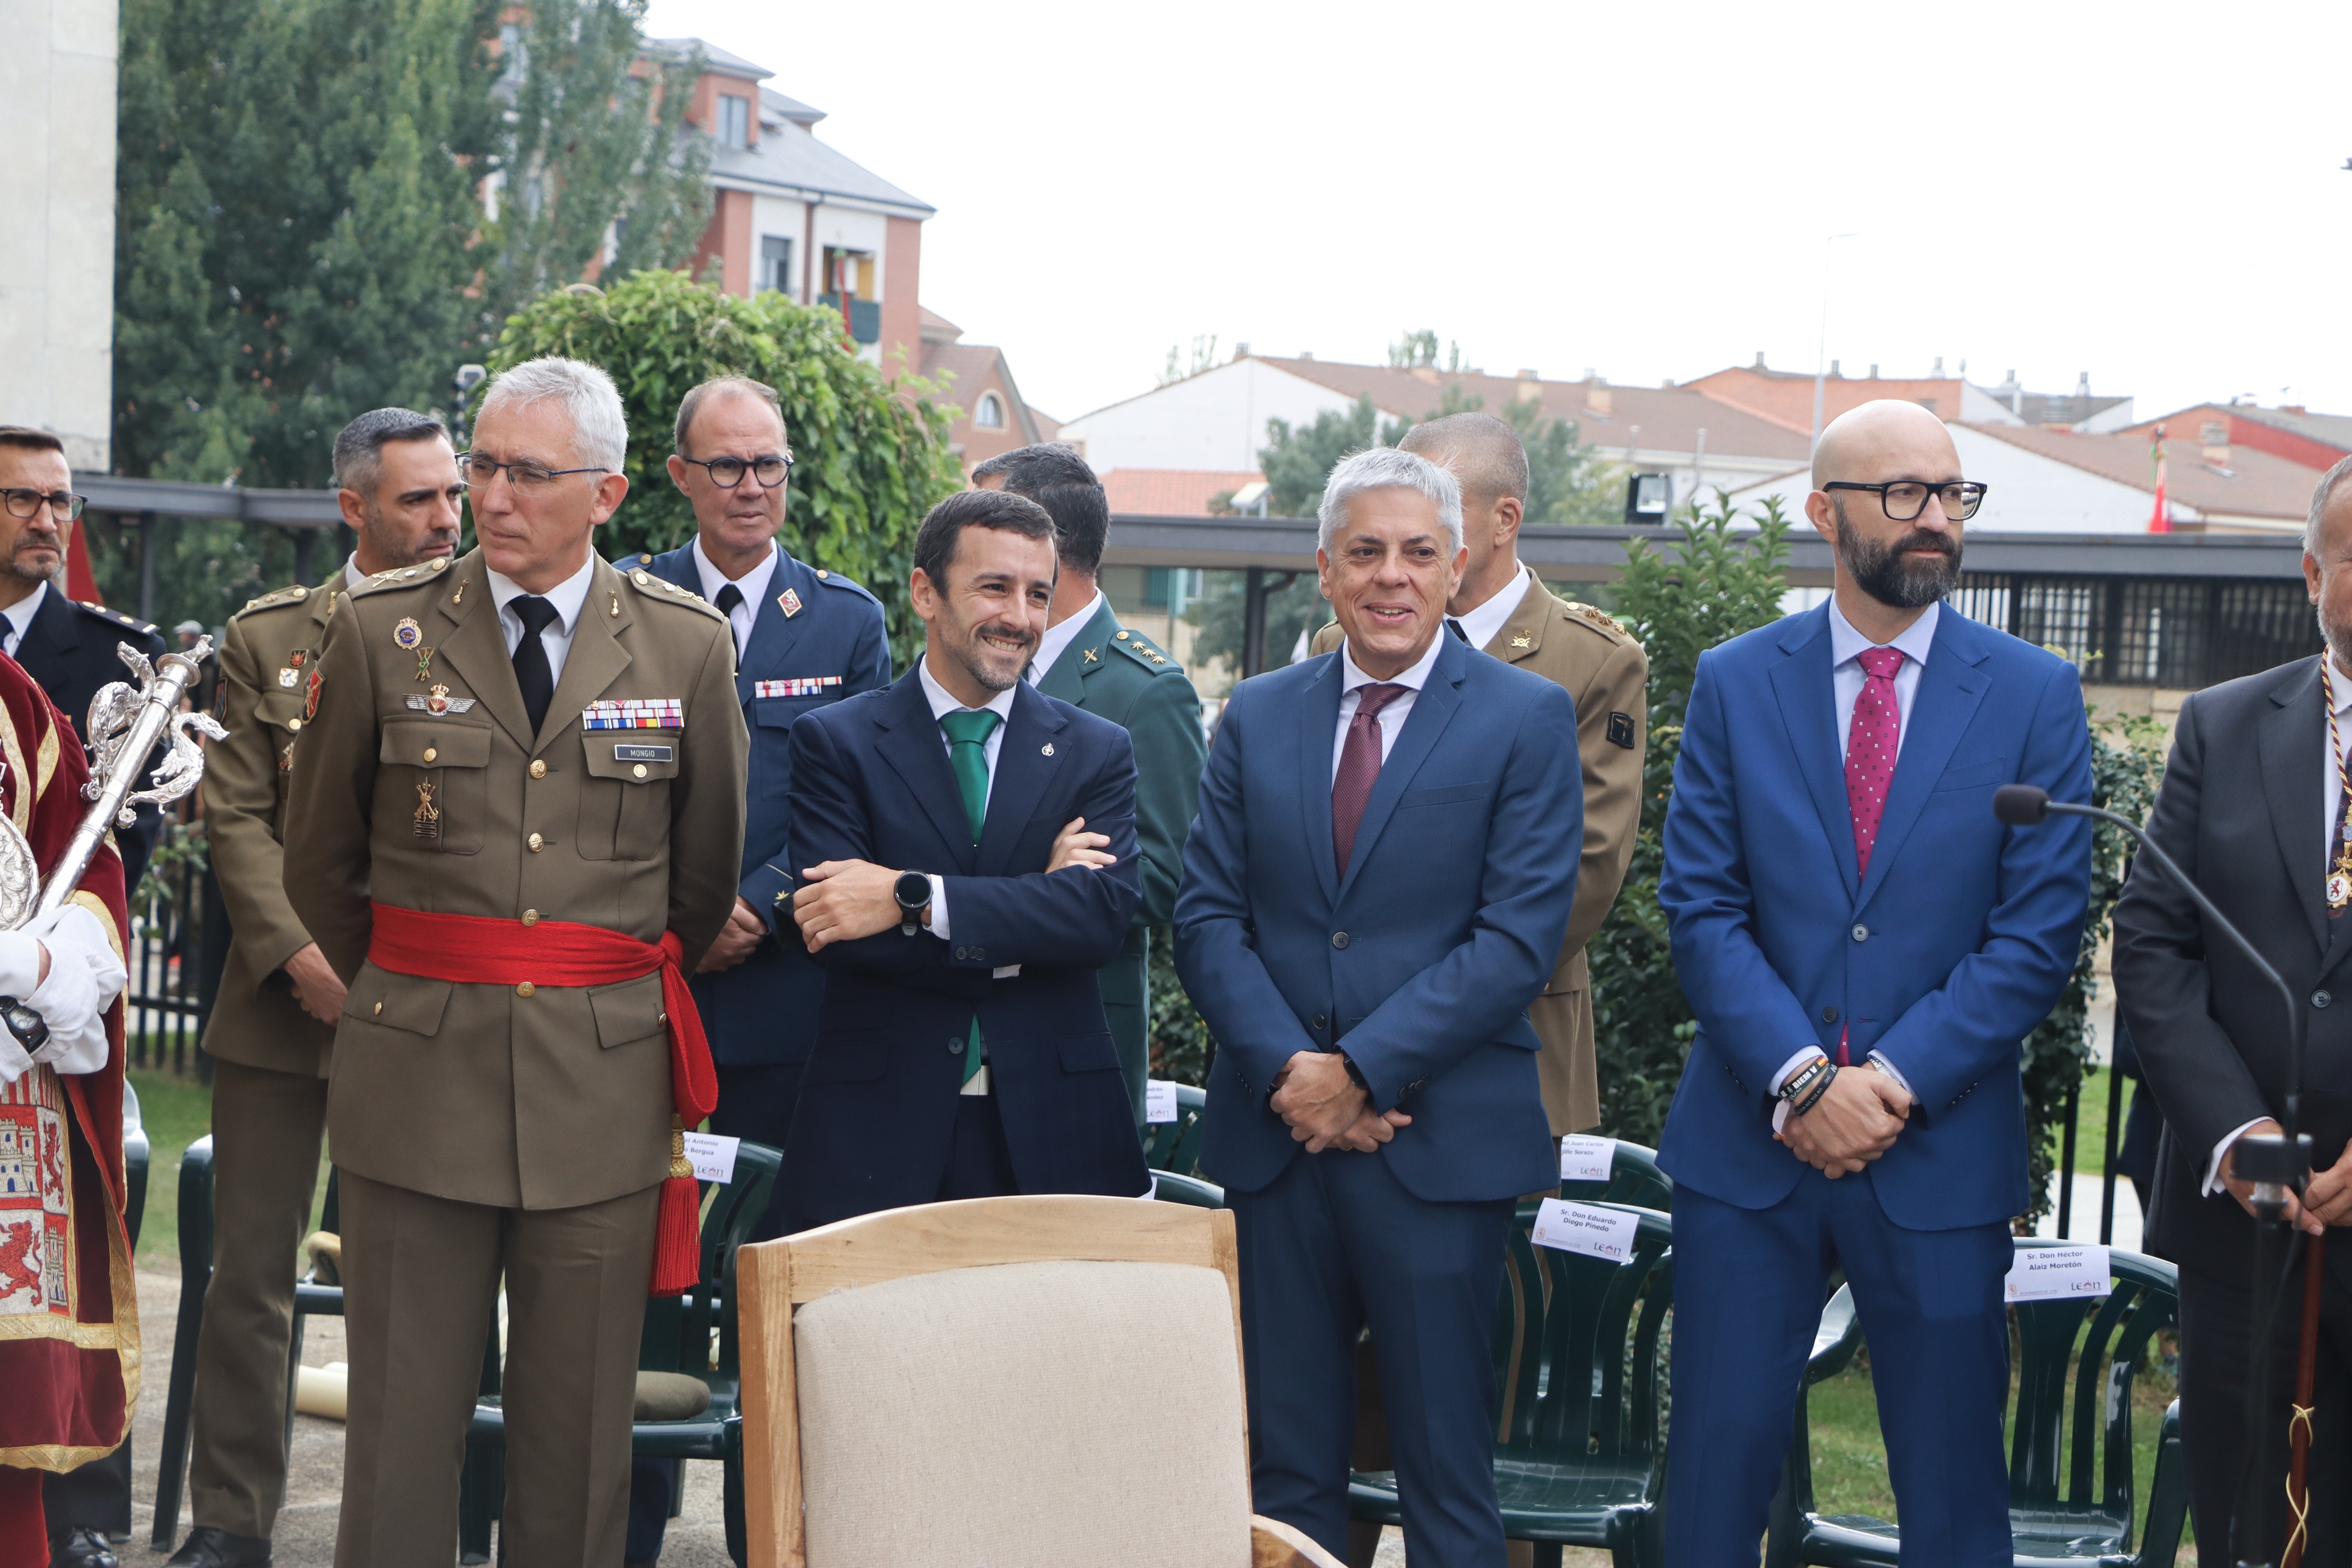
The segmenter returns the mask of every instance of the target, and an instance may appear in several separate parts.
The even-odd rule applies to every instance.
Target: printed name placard
[[[1559,1149],[1559,1174],[1562,1181],[1609,1181],[1612,1176],[1616,1140],[1608,1137],[1571,1134],[1561,1138]]]
[[[2104,1297],[2112,1291],[2108,1247],[2093,1244],[2018,1248],[2005,1281],[2004,1297],[2008,1302],[2074,1297]]]
[[[726,1184],[731,1182],[740,1140],[734,1137],[687,1131],[684,1135],[684,1153],[693,1165],[696,1180]]]
[[[1146,1080],[1146,1123],[1173,1123],[1179,1120],[1179,1111],[1176,1083],[1165,1080]]]
[[[1537,1245],[1623,1264],[1634,1256],[1640,1218],[1633,1213],[1554,1199],[1543,1200],[1530,1237]]]

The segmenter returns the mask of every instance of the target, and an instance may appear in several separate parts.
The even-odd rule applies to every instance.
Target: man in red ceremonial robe
[[[121,861],[110,841],[98,850],[67,904],[15,931],[0,932],[0,995],[16,996],[47,1022],[49,1039],[31,1053],[0,1027],[0,1568],[43,1568],[52,1554],[42,1506],[42,1473],[67,1471],[111,1452],[126,1437],[139,1390],[141,1356],[131,1259],[124,1220],[122,955],[128,926]],[[0,808],[46,879],[89,807],[81,793],[89,773],[81,745],[47,698],[14,660],[0,656]]]

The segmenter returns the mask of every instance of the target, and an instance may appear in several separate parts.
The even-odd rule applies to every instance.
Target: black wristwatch
[[[929,878],[925,874],[908,869],[898,874],[893,885],[894,898],[902,913],[901,934],[911,938],[920,928],[920,914],[931,900]]]

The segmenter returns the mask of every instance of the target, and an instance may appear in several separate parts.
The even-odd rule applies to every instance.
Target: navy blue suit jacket
[[[854,859],[942,875],[951,940],[890,928],[878,935],[826,946],[816,957],[827,975],[814,1054],[805,1068],[781,1184],[798,1227],[936,1198],[950,1151],[969,1027],[977,1012],[1012,1163],[1022,1192],[1139,1195],[1149,1184],[1094,972],[1118,952],[1140,897],[1133,760],[1126,731],[1019,683],[1002,740],[981,841],[975,847],[941,733],[915,670],[889,688],[804,716],[792,732],[794,801],[790,866]],[[1115,866],[1045,871],[1056,833],[1077,816],[1109,837]],[[998,980],[992,972],[1013,964],[1021,973]]]
[[[793,723],[805,713],[891,682],[891,667],[882,607],[866,589],[837,573],[821,573],[781,551],[737,672],[737,687],[751,742],[740,896],[768,921],[771,932],[741,963],[729,970],[694,977],[692,988],[716,1063],[732,1067],[804,1063],[813,1048],[824,974],[809,958],[776,898],[794,886],[787,860],[792,791],[789,738]],[[621,566],[642,568],[699,595],[703,587],[689,544],[659,555],[624,557]],[[758,682],[835,678],[840,684],[801,696],[757,696]],[[788,614],[782,599],[789,591],[798,607]]]
[[[1573,700],[1559,686],[1447,638],[1382,767],[1361,819],[1346,878],[1337,872],[1330,799],[1343,672],[1336,651],[1242,683],[1223,710],[1202,782],[1175,912],[1177,965],[1185,987],[1219,1043],[1210,1079],[1202,1164],[1218,1182],[1248,1193],[1265,1188],[1302,1148],[1267,1102],[1270,1082],[1297,1051],[1342,1047],[1368,1079],[1375,1107],[1412,1116],[1379,1155],[1414,1195],[1436,1203],[1513,1197],[1556,1183],[1558,1169],[1536,1071],[1538,1039],[1525,1013],[1555,965],[1571,908],[1583,840],[1581,773]]]
[[[1993,818],[1991,795],[2003,783],[2034,783],[2063,802],[2090,799],[2089,737],[2077,671],[2065,659],[1944,607],[1920,678],[1865,879],[1858,879],[1833,694],[1827,605],[1711,648],[1698,661],[1666,823],[1660,900],[1671,927],[1674,964],[1699,1026],[1662,1140],[1661,1164],[1678,1182],[1725,1203],[1758,1210],[1780,1203],[1807,1169],[1770,1134],[1771,1078],[1794,1051],[1811,1045],[1831,1055],[1848,1028],[1852,1059],[1880,1051],[1918,1096],[1905,1131],[1866,1173],[1888,1218],[1908,1229],[1935,1230],[2005,1221],[2026,1208],[2029,1184],[2019,1044],[2058,1002],[2076,962],[2088,897],[2090,832],[2079,817],[2010,828]]]

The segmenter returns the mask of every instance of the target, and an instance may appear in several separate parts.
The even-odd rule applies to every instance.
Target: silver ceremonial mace
[[[184,653],[165,653],[153,663],[130,644],[118,644],[118,657],[140,681],[136,689],[127,682],[110,682],[92,698],[85,733],[93,753],[91,775],[82,793],[92,803],[48,877],[43,879],[28,843],[5,814],[0,814],[0,931],[14,931],[66,902],[110,829],[133,826],[138,805],[174,803],[192,792],[204,772],[204,753],[190,731],[222,740],[227,732],[206,713],[179,711],[182,697],[212,651],[210,637],[202,637]],[[28,1053],[47,1042],[46,1022],[17,998],[0,995],[0,1018]],[[132,789],[146,757],[168,731],[170,748],[146,790]],[[33,788],[33,780],[19,780],[19,790]]]

